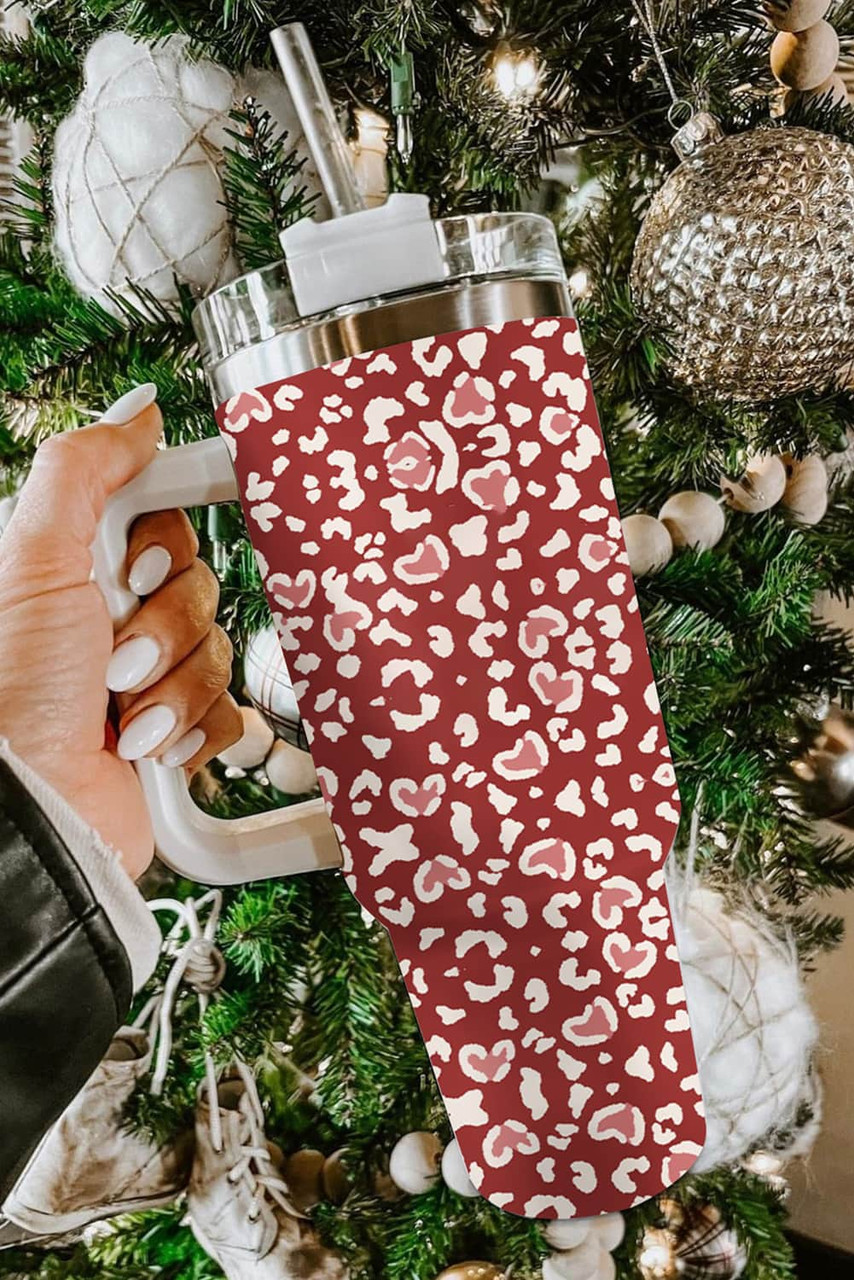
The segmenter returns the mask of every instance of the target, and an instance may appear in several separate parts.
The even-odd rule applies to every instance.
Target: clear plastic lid
[[[565,281],[565,275],[554,226],[548,218],[532,213],[491,213],[437,219],[434,224],[443,266],[443,276],[416,292],[430,292],[472,281],[501,277],[524,277]],[[387,293],[352,302],[329,312],[300,317],[292,290],[286,262],[280,261],[246,274],[223,286],[199,303],[193,316],[204,364],[208,367],[233,354],[291,329],[297,329],[329,318],[380,306],[402,294]]]

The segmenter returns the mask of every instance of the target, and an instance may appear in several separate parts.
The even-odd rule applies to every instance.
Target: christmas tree
[[[843,842],[819,840],[793,765],[832,704],[850,704],[854,667],[847,638],[815,614],[817,595],[854,591],[853,485],[833,459],[845,450],[854,415],[849,379],[854,266],[845,234],[854,184],[854,122],[825,5],[796,0],[767,6],[780,37],[752,4],[703,0],[693,4],[376,0],[315,4],[36,0],[0,45],[0,103],[18,132],[29,125],[32,145],[10,171],[0,244],[0,442],[5,490],[14,493],[41,439],[80,425],[137,382],[156,382],[170,445],[216,434],[191,316],[200,292],[280,258],[279,231],[315,211],[321,195],[270,88],[270,31],[287,20],[306,24],[374,203],[388,190],[428,193],[435,215],[536,208],[555,220],[586,347],[684,810],[675,854],[706,887],[704,920],[744,918],[726,942],[739,967],[752,940],[750,1052],[766,1033],[762,964],[787,965],[793,1000],[803,1001],[796,973],[841,935],[815,895],[854,883],[854,855]],[[302,1168],[320,1239],[343,1258],[353,1279],[666,1277],[677,1274],[772,1280],[791,1274],[781,1168],[815,1125],[815,1083],[799,1059],[757,1131],[743,1121],[760,1107],[745,1080],[743,1098],[721,1100],[728,1045],[709,1045],[703,1090],[724,1135],[716,1161],[625,1214],[625,1232],[557,1234],[491,1206],[435,1160],[453,1137],[386,933],[364,918],[337,871],[229,887],[217,935],[227,974],[200,1019],[196,989],[182,986],[174,1008],[171,1065],[158,1095],[141,1086],[130,1102],[127,1125],[164,1143],[191,1127],[208,1054],[223,1073],[239,1056],[257,1075],[268,1137],[285,1153],[294,1185]],[[174,36],[214,105],[189,129],[216,179],[195,189],[199,206],[168,205],[179,158],[160,155],[145,103],[135,109],[134,146],[151,152],[142,185],[114,173],[130,220],[116,232],[95,189],[81,189],[55,141],[58,124],[79,108],[87,51],[109,31],[156,50]],[[182,1200],[164,1209],[120,1218],[76,1241],[0,1253],[0,1274],[62,1276],[166,1274],[179,1280],[220,1274],[185,1224]],[[222,579],[222,618],[240,654],[257,662],[269,613],[238,507],[194,513],[205,556]],[[230,818],[303,799],[263,755],[245,767],[216,762],[193,782],[199,804]],[[401,1192],[388,1161],[406,1135],[436,1135],[417,1143]],[[146,892],[190,899],[203,891],[162,871]],[[854,6],[839,3],[831,16],[838,37],[854,41]],[[256,697],[264,719],[287,731],[273,698]],[[85,125],[95,139],[102,122],[90,85]],[[234,689],[241,702],[252,679],[237,660]],[[172,960],[168,955],[138,1006],[161,987]],[[132,249],[141,225],[147,241],[139,260]]]

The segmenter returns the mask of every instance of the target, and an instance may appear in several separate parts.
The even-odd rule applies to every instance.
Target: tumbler
[[[530,212],[431,218],[426,196],[394,193],[381,208],[362,209],[344,145],[302,29],[291,26],[273,36],[334,214],[324,223],[305,220],[282,234],[285,259],[219,288],[197,308],[196,327],[221,438],[166,452],[111,502],[96,543],[96,574],[118,623],[137,605],[122,576],[127,527],[139,511],[240,499],[318,773],[322,798],[234,823],[211,818],[192,804],[182,772],[144,761],[140,767],[161,854],[181,872],[206,882],[229,882],[340,865],[358,902],[390,935],[470,1179],[489,1202],[527,1218],[570,1218],[625,1208],[663,1190],[691,1167],[704,1141],[702,1103],[665,883],[665,864],[679,820],[679,800],[585,358],[552,223]]]

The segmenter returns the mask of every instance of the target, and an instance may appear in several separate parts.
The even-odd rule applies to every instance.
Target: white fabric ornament
[[[71,281],[83,295],[95,297],[114,314],[119,312],[104,290],[131,298],[131,285],[141,286],[166,303],[176,298],[175,277],[202,295],[236,275],[239,267],[233,255],[220,171],[230,128],[229,112],[252,93],[264,107],[266,94],[275,99],[268,108],[277,125],[288,127],[294,114],[283,83],[271,73],[251,70],[241,81],[210,60],[190,60],[186,38],[174,35],[153,46],[116,31],[101,36],[90,48],[84,64],[84,89],[71,114],[60,124],[55,137],[53,176],[57,249]],[[291,132],[288,144],[299,147],[299,135]],[[311,186],[311,177],[304,170],[299,180]]]
[[[791,1119],[803,1094],[818,1030],[808,1006],[793,944],[776,935],[759,912],[746,906],[730,910],[720,893],[684,882],[673,886],[674,918],[707,1121],[707,1141],[692,1171],[700,1172],[741,1157],[756,1142]]]

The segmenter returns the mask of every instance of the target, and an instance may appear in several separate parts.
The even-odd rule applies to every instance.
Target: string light
[[[520,102],[528,100],[533,97],[537,90],[541,76],[541,66],[532,51],[514,50],[507,45],[502,45],[496,52],[492,66],[492,75],[498,91],[510,102]]]
[[[645,1233],[639,1259],[640,1267],[645,1280],[668,1280],[674,1273],[675,1254],[668,1234],[662,1229],[649,1229]]]

